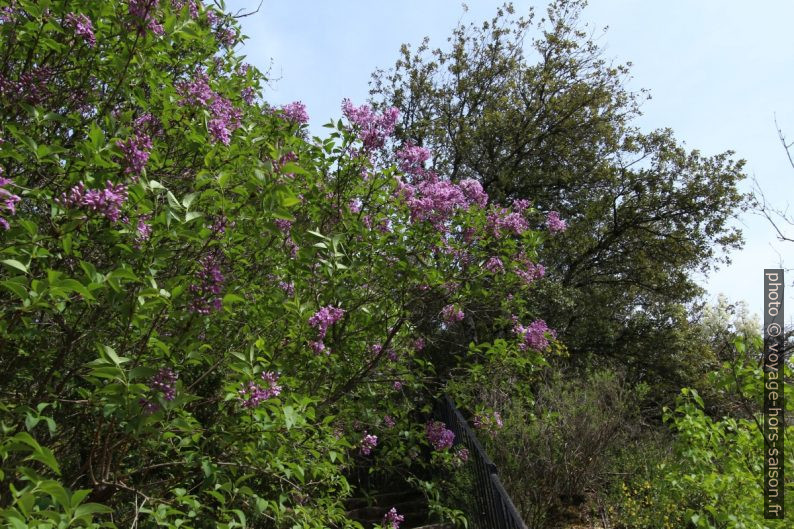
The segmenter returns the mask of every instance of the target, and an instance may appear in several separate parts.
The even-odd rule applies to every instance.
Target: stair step
[[[369,497],[359,497],[349,498],[346,502],[348,508],[353,509],[370,505],[391,507],[401,503],[424,499],[424,495],[418,491],[408,490],[408,491],[381,493],[373,495]]]

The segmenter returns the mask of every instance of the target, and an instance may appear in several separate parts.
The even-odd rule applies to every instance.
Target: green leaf
[[[18,297],[23,300],[28,299],[28,293],[27,288],[23,285],[17,282],[9,280],[1,281],[0,284],[1,285],[13,293]]]
[[[298,418],[298,414],[292,406],[284,406],[283,410],[285,423],[287,430],[291,429],[297,422]]]
[[[27,274],[28,272],[28,267],[19,261],[14,259],[6,259],[1,262],[9,266],[17,269]]]
[[[74,279],[64,279],[58,281],[56,285],[58,287],[68,291],[72,291],[76,292],[81,295],[84,299],[89,300],[95,300],[95,299],[87,288],[83,284],[78,281]]]
[[[227,293],[223,298],[223,305],[229,305],[241,302],[245,302],[245,298],[233,293]]]

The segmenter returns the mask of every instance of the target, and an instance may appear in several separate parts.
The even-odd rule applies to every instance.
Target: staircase
[[[370,529],[374,526],[380,526],[386,514],[391,508],[395,508],[398,514],[403,516],[404,520],[400,525],[400,529],[454,529],[453,525],[445,524],[431,523],[429,519],[428,501],[422,493],[412,490],[405,490],[400,492],[389,492],[377,493],[367,498],[362,497],[352,498],[347,501],[348,517],[362,524],[365,529]]]

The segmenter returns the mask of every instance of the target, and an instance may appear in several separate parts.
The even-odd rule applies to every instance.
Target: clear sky
[[[746,172],[757,180],[777,207],[794,206],[794,173],[778,140],[773,116],[794,140],[794,54],[790,53],[794,2],[781,0],[757,3],[735,0],[591,0],[582,17],[593,30],[608,59],[633,63],[630,89],[648,88],[653,98],[645,103],[638,124],[646,130],[669,126],[686,145],[710,155],[731,149],[747,161]],[[477,22],[492,17],[501,0],[470,0],[467,14],[457,0],[406,0],[356,1],[263,0],[259,13],[242,19],[243,31],[250,38],[240,50],[251,63],[264,70],[271,66],[271,77],[276,78],[264,95],[274,105],[301,99],[308,107],[313,133],[323,135],[322,124],[340,117],[340,102],[345,96],[360,104],[367,98],[369,77],[375,69],[392,67],[402,43],[418,44],[425,35],[437,46],[442,46],[458,20]],[[739,217],[746,241],[744,249],[731,255],[733,263],[701,281],[712,297],[724,292],[731,301],[746,300],[752,311],[761,315],[763,268],[794,265],[794,243],[778,242],[767,220],[748,213]],[[229,12],[255,10],[260,0],[231,0],[226,2]],[[539,15],[545,14],[545,1],[515,1],[518,13],[526,12],[533,5]],[[787,291],[787,321],[794,321],[794,285]],[[791,286],[794,273],[792,269],[786,282]],[[748,180],[742,189],[751,190]]]

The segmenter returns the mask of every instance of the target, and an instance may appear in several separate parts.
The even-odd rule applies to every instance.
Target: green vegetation
[[[743,177],[740,160],[685,151],[668,131],[640,132],[633,124],[639,98],[622,87],[628,68],[610,66],[576,25],[580,1],[554,2],[534,46],[537,63],[520,46],[533,24],[506,7],[481,28],[457,28],[449,51],[405,50],[394,71],[377,73],[372,106],[342,102],[341,119],[327,124],[324,137],[311,137],[304,105],[271,106],[260,95],[266,76],[234,52],[242,38],[238,22],[219,7],[191,0],[12,0],[0,5],[0,526],[17,528],[114,527],[398,528],[431,521],[471,528],[472,481],[468,458],[446,425],[432,419],[432,405],[443,392],[452,395],[478,433],[521,513],[532,527],[554,527],[589,517],[613,528],[783,528],[761,518],[760,343],[753,320],[723,302],[715,308],[700,308],[692,271],[707,270],[742,239],[727,223],[745,203],[735,184]],[[385,502],[401,494],[414,510],[401,512]]]

